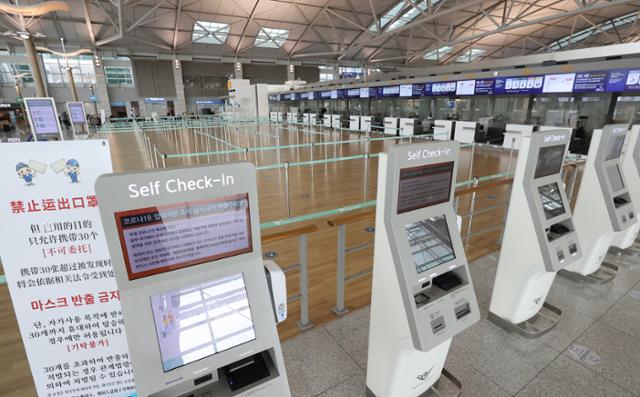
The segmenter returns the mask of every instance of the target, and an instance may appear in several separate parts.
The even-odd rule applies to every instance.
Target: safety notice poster
[[[112,172],[109,148],[105,140],[21,143],[0,145],[0,175],[4,188],[0,190],[0,223],[7,231],[0,240],[0,250],[7,282],[38,396],[102,396],[123,397],[136,395],[133,375],[121,313],[121,305],[95,195],[94,184],[99,175]]]

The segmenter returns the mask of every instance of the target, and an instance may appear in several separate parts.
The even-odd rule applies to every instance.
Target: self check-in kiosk
[[[628,131],[627,125],[607,125],[602,129],[594,130],[575,206],[574,217],[580,240],[585,252],[582,259],[566,267],[561,274],[576,281],[600,284],[613,280],[617,273],[618,266],[604,261],[606,255],[614,240],[616,234],[637,226],[638,221],[631,196],[627,187],[626,178],[622,171],[621,154]]]
[[[489,320],[506,329],[528,338],[538,337],[548,332],[556,326],[561,316],[561,310],[545,302],[548,293],[558,271],[578,261],[582,255],[582,249],[574,223],[561,176],[562,167],[571,137],[569,133],[558,131],[534,132],[530,135],[521,137],[520,147],[494,287],[490,305]]]
[[[262,259],[255,167],[248,162],[105,176],[98,178],[96,189],[116,279],[120,293],[127,337],[138,394],[145,397],[266,396],[291,396],[288,384]]]
[[[623,152],[620,167],[627,183],[627,189],[633,203],[640,203],[640,125],[634,125],[628,134],[625,143],[625,148]],[[631,248],[634,244],[640,230],[640,221],[637,224],[623,231],[616,233],[611,245],[622,250]],[[639,248],[635,246],[634,251],[637,252]]]
[[[479,320],[480,315],[453,207],[454,190],[459,152],[459,143],[450,141],[393,146],[380,155],[379,166],[371,311],[366,384],[368,396],[406,397],[423,395],[442,375],[449,376],[443,369],[452,337]]]

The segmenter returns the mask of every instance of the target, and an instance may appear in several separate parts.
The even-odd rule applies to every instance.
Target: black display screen
[[[456,258],[452,245],[451,238],[448,227],[446,217],[443,215],[435,217],[429,218],[418,222],[406,225],[405,228],[416,271],[419,274],[440,265],[451,261]]]
[[[607,173],[611,186],[613,193],[617,192],[621,190],[625,187],[624,184],[621,173],[617,164],[612,166],[611,166],[606,169]]]
[[[557,183],[550,183],[552,184],[545,185],[538,188],[539,193],[543,209],[547,220],[552,219],[565,213],[565,210],[562,198],[562,196]]]
[[[442,203],[448,201],[450,196],[454,164],[453,162],[449,162],[410,168],[400,169],[397,212],[398,214],[423,208]]]
[[[620,157],[624,144],[625,139],[626,135],[620,135],[613,138],[606,156],[605,161],[616,159]]]
[[[559,173],[561,169],[564,160],[565,144],[545,147],[540,149],[537,161],[537,165],[534,174],[534,178],[540,178]]]

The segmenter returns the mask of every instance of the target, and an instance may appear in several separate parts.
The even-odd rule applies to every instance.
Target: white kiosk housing
[[[528,338],[535,338],[548,332],[557,325],[562,312],[545,301],[557,271],[579,260],[582,252],[561,177],[562,166],[572,135],[563,131],[533,132],[530,136],[522,136],[500,255],[490,306],[489,320],[506,329]]]
[[[434,140],[445,140],[445,141],[453,139],[453,134],[455,127],[456,121],[450,120],[435,120],[434,124],[433,129]]]
[[[399,119],[395,117],[385,117],[383,121],[384,125],[384,134],[389,135],[397,135],[398,131]]]
[[[503,144],[503,148],[519,150],[521,142],[522,137],[529,136],[534,132],[538,130],[538,126],[523,124],[507,124],[505,128]]]
[[[582,259],[566,267],[561,274],[576,281],[600,284],[613,280],[617,273],[618,266],[603,261],[617,234],[630,228],[637,229],[637,220],[632,198],[627,188],[626,178],[622,171],[621,154],[628,131],[627,125],[608,125],[600,130],[594,130],[574,210],[574,217],[581,244],[586,249]]]
[[[627,183],[627,189],[633,203],[640,203],[640,125],[634,125],[631,129],[627,136],[621,162],[621,169]],[[613,246],[622,250],[631,248],[634,245],[640,230],[640,221],[633,226],[626,229],[627,230],[616,233],[612,243]]]
[[[409,136],[416,135],[418,127],[421,127],[419,120],[414,118],[399,118],[399,134],[402,136]]]
[[[116,279],[120,293],[127,338],[139,396],[164,397],[255,396],[271,397],[290,395],[275,319],[262,260],[255,168],[250,162],[103,176],[97,180],[96,189]]]
[[[461,239],[458,232],[453,202],[459,147],[458,142],[448,141],[393,146],[380,156],[379,165],[372,294],[367,373],[367,392],[369,396],[400,397],[421,396],[443,375],[451,377],[443,368],[453,336],[477,322],[480,315]]]
[[[339,114],[335,114],[331,115],[331,127],[334,129],[340,129],[341,127],[341,115]]]

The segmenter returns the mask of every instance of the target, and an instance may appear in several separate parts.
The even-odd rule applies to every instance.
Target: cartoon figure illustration
[[[78,176],[80,173],[80,166],[78,161],[74,159],[70,159],[66,162],[66,166],[64,170],[65,175],[67,175],[70,179],[72,184],[73,183],[79,183]]]
[[[36,175],[34,171],[26,164],[22,162],[21,162],[16,165],[16,171],[18,175],[19,178],[24,180],[25,181],[27,185],[33,185],[33,179]]]

